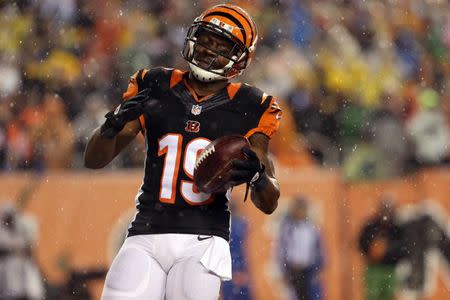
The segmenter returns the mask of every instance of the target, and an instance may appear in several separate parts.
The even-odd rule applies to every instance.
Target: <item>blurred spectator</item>
[[[74,137],[74,133],[68,120],[66,115],[64,105],[61,98],[53,94],[45,94],[42,107],[42,113],[45,117],[37,127],[33,129],[33,138],[36,148],[34,149],[35,153],[42,153],[45,167],[49,169],[58,169],[71,167],[72,162],[75,138]]]
[[[335,166],[339,164],[339,152],[335,143],[337,131],[335,115],[327,109],[327,104],[326,100],[319,101],[317,95],[310,95],[308,90],[299,85],[288,97],[288,103],[293,111],[298,131],[304,135],[308,148],[311,152],[312,156],[321,164],[325,166]]]
[[[248,300],[252,299],[251,284],[251,280],[248,268],[246,249],[248,225],[246,220],[242,214],[240,206],[232,201],[230,201],[231,216],[230,248],[233,266],[232,275],[232,280],[224,282],[222,286],[222,300]]]
[[[95,299],[95,292],[91,286],[103,283],[108,269],[96,263],[91,266],[84,265],[83,267],[76,266],[73,261],[74,257],[71,252],[61,252],[56,259],[56,264],[59,271],[64,275],[64,281],[59,280],[53,281],[49,280],[45,280],[46,300],[91,300]],[[120,244],[116,245],[113,255],[117,253],[119,249],[126,237],[127,228],[125,227],[118,238],[117,243],[120,239]],[[128,225],[132,220],[133,215],[127,216],[123,223]]]
[[[425,257],[433,250],[440,254],[439,265],[445,265],[450,268],[450,234],[445,226],[449,219],[445,217],[439,218],[441,211],[434,212],[428,208],[425,202],[416,207],[415,211],[410,212],[408,217],[402,222],[401,226],[403,233],[403,239],[404,247],[408,252],[402,263],[408,266],[408,271],[405,275],[404,286],[407,290],[418,292],[420,296],[425,294],[425,286],[431,274],[427,272],[429,260]]]
[[[353,137],[353,143],[347,144],[347,153],[343,162],[343,170],[346,179],[352,181],[361,180],[378,179],[405,175],[411,168],[410,164],[411,152],[403,123],[395,103],[397,100],[387,96],[384,101],[385,106],[366,112],[365,120],[359,120],[367,125],[361,125],[360,139]],[[352,149],[348,149],[348,145],[352,145]],[[348,122],[348,124],[355,124],[355,122]],[[346,118],[346,112],[342,115]]]
[[[386,96],[384,107],[374,110],[369,117],[369,123],[372,125],[366,130],[368,130],[367,134],[373,147],[382,158],[382,163],[387,176],[391,177],[404,175],[408,169],[408,162],[410,159],[411,154],[409,148],[409,144],[401,118],[401,110],[400,113],[394,103],[399,100],[394,99],[389,96]]]
[[[19,71],[18,65],[14,60],[8,57],[2,57],[0,60],[0,71],[3,75],[5,79],[0,82],[0,97],[7,97],[13,95],[19,88],[21,84],[20,69]]]
[[[0,215],[0,298],[5,300],[34,299],[43,299],[44,295],[44,291],[43,282],[37,265],[36,265],[32,256],[32,249],[36,239],[37,226],[33,219],[18,212],[12,204],[7,203],[3,205]]]
[[[389,197],[385,196],[380,203],[380,206],[375,216],[368,221],[363,227],[359,237],[359,248],[365,259],[367,264],[364,281],[366,286],[366,300],[390,300],[394,299],[394,293],[398,284],[395,269],[397,263],[405,255],[402,240],[402,232],[400,227],[396,223],[396,210],[395,203]]]
[[[60,269],[65,275],[65,280],[61,282],[56,282],[46,281],[46,300],[91,300],[95,299],[94,293],[90,287],[96,282],[101,282],[105,277],[108,270],[100,266],[90,267],[84,267],[80,269],[73,267],[71,260],[67,255],[63,254],[58,258],[58,265]]]
[[[10,120],[11,116],[10,110],[6,101],[1,101],[0,99],[0,171],[6,169],[7,167],[8,142],[7,137],[7,124]]]
[[[439,95],[435,90],[429,88],[424,90],[419,94],[418,99],[420,106],[420,110],[415,113],[407,122],[407,130],[415,147],[415,151],[414,152],[416,161],[420,164],[427,165],[435,165],[448,160],[450,141],[450,130],[445,115],[440,109],[439,102],[440,102]]]
[[[293,160],[306,165],[312,161],[307,152],[311,153],[317,164],[327,166],[343,165],[348,179],[357,180],[400,176],[418,167],[445,163],[447,147],[445,122],[450,123],[449,97],[450,75],[450,2],[446,1],[333,1],[240,1],[258,21],[259,45],[252,71],[245,74],[246,81],[264,88],[267,92],[276,91],[292,112],[299,135],[289,139],[273,153],[281,164],[290,165]],[[124,87],[123,77],[140,66],[172,65],[184,69],[185,64],[178,50],[182,45],[189,20],[214,1],[197,1],[195,5],[181,1],[114,1],[45,0],[41,1],[0,1],[0,26],[4,29],[0,41],[0,69],[4,77],[0,84],[0,117],[0,167],[7,170],[81,166],[78,162],[83,150],[82,131],[89,130],[82,120],[96,120],[98,112],[87,108],[92,93],[102,94],[106,111],[117,105]],[[43,147],[44,139],[35,138],[35,128],[23,119],[24,112],[40,111],[45,94],[58,94],[64,101],[65,123],[71,124],[77,138],[72,154],[64,161],[49,161],[53,146]],[[437,93],[441,104],[431,109],[421,109],[420,93],[431,89]],[[115,167],[131,167],[141,162],[139,151],[124,151]],[[416,146],[415,165],[405,148],[410,142]],[[379,112],[392,111],[392,101],[400,111],[380,117]],[[281,150],[291,143],[290,154],[288,160]],[[2,115],[5,109],[10,115],[5,122]],[[389,140],[402,141],[393,144]]]
[[[280,238],[278,248],[279,261],[281,265],[281,270],[286,283],[295,295],[295,299],[301,300],[322,299],[322,286],[320,276],[324,261],[321,236],[317,228],[310,219],[308,215],[309,205],[307,200],[303,196],[299,196],[293,199],[288,213],[281,222],[279,234]]]

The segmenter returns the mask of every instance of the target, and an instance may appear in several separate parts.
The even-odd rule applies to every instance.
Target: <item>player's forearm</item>
[[[268,176],[264,177],[264,182],[259,182],[252,188],[251,193],[251,198],[256,207],[266,214],[270,214],[274,212],[277,207],[280,194],[279,186],[277,180]]]
[[[97,169],[102,168],[112,161],[115,155],[116,151],[116,137],[110,139],[102,138],[100,134],[100,128],[97,128],[89,140],[85,150],[84,159],[84,163],[85,167],[92,169]]]
[[[85,152],[84,161],[86,167],[94,169],[102,168],[112,161],[120,152],[123,149],[134,139],[141,129],[141,126],[139,120],[134,120],[127,123],[120,132],[114,133],[114,135],[105,136],[104,131],[102,131],[103,126],[95,130],[87,145]]]

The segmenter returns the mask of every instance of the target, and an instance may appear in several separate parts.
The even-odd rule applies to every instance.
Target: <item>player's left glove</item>
[[[106,119],[100,130],[101,137],[110,139],[115,137],[124,127],[127,123],[131,121],[136,119],[143,114],[150,103],[150,89],[144,89],[135,96],[122,103],[113,111],[108,112],[105,116]]]
[[[267,179],[267,175],[265,171],[265,166],[263,165],[255,152],[249,148],[243,148],[243,152],[246,157],[246,160],[232,160],[232,168],[229,174],[230,180],[234,185],[238,185],[243,183],[247,183],[252,187],[258,187],[261,182]]]
[[[255,191],[261,190],[266,184],[269,179],[265,171],[265,166],[263,165],[255,152],[249,148],[243,148],[243,152],[246,157],[246,160],[232,160],[232,168],[229,174],[230,180],[234,185],[238,185],[243,183],[247,184],[244,201],[246,201],[250,187]]]

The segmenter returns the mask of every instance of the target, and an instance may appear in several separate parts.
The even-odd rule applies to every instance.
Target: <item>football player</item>
[[[258,209],[269,215],[276,209],[280,192],[272,164],[268,157],[268,141],[276,131],[281,117],[281,110],[274,98],[247,84],[231,83],[230,79],[240,74],[248,65],[255,51],[257,40],[257,29],[249,14],[236,5],[222,4],[208,9],[195,19],[187,34],[182,54],[189,66],[188,71],[160,67],[140,70],[131,77],[123,102],[113,111],[109,112],[103,125],[95,131],[90,139],[85,152],[85,166],[94,169],[105,167],[140,131],[146,138],[146,157],[143,183],[136,197],[137,213],[129,229],[128,237],[114,260],[106,277],[102,299],[164,299],[171,300],[194,299],[218,299],[221,280],[231,280],[231,260],[228,242],[229,237],[230,215],[227,204],[230,192],[207,194],[199,192],[193,182],[193,173],[197,155],[212,141],[224,135],[238,134],[248,137],[252,148],[244,149],[247,159],[234,161],[230,176],[234,185],[245,183],[250,185],[252,201]]]

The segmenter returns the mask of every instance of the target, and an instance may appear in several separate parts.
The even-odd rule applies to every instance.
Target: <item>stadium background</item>
[[[291,197],[300,192],[312,199],[320,227],[325,236],[326,262],[324,273],[326,299],[362,299],[362,261],[357,249],[357,234],[364,220],[375,212],[378,200],[385,192],[394,195],[406,213],[434,207],[448,225],[450,173],[448,166],[450,137],[450,5],[448,1],[278,1],[260,0],[256,1],[235,1],[251,13],[258,24],[260,39],[255,59],[241,79],[278,96],[285,113],[283,123],[271,149],[281,183],[282,197],[279,210],[274,216],[265,217],[248,203],[243,207],[250,224],[249,256],[258,299],[282,299],[283,291],[273,255],[277,224]],[[105,170],[93,172],[82,168],[82,153],[91,130],[102,122],[104,113],[117,105],[126,86],[128,76],[141,67],[160,66],[186,67],[180,53],[187,27],[201,10],[218,1],[83,1],[83,0],[0,1],[0,68],[2,77],[0,87],[0,202],[14,201],[24,188],[39,181],[23,209],[36,217],[39,227],[36,256],[48,281],[62,282],[65,278],[64,264],[80,270],[108,266],[114,247],[114,236],[122,234],[119,220],[127,221],[135,193],[141,181],[144,144],[141,138],[135,142]],[[428,299],[448,299],[450,281],[446,264],[438,264],[430,281]],[[98,294],[101,281],[91,286]]]

